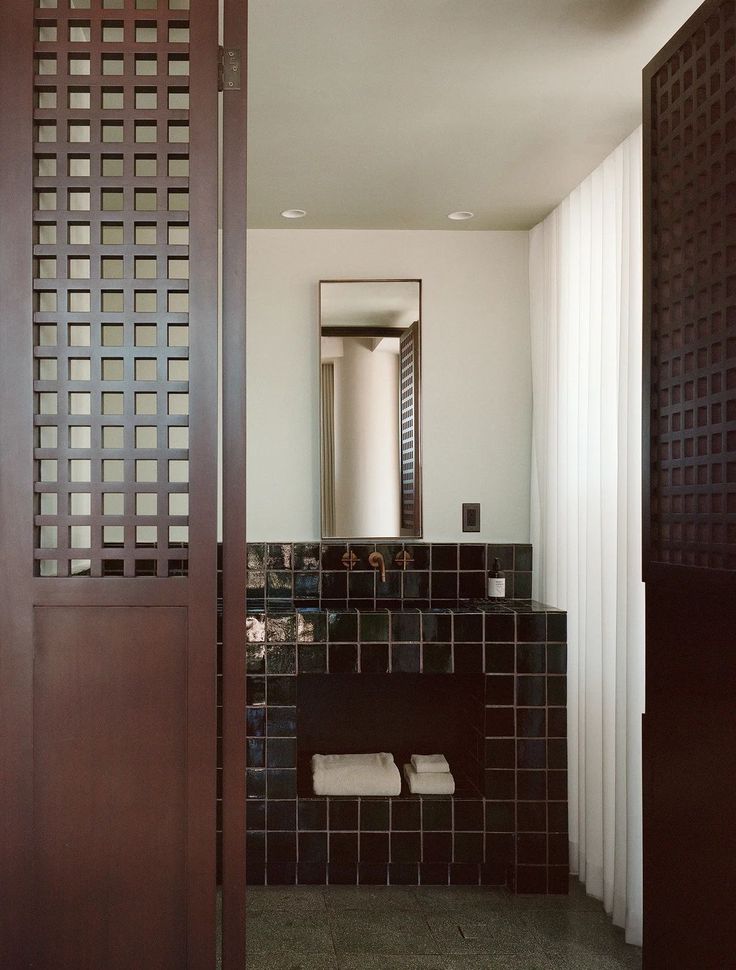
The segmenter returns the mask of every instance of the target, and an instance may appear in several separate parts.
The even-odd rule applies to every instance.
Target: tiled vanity
[[[247,850],[248,879],[251,884],[505,884],[521,892],[567,892],[566,614],[528,600],[480,601],[437,606],[432,600],[377,608],[376,600],[358,607],[347,599],[340,609],[321,604],[299,607],[267,600],[249,604],[247,655]],[[312,754],[362,750],[391,750],[399,766],[414,751],[445,751],[459,783],[454,796],[411,796],[405,789],[399,798],[319,798],[312,794],[308,760]],[[437,555],[426,545],[428,561],[452,562]],[[456,546],[444,547],[455,550],[458,565],[469,556]],[[324,569],[324,552],[316,561]]]

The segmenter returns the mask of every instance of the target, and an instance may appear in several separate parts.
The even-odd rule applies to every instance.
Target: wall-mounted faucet
[[[369,554],[368,561],[373,568],[380,569],[380,578],[382,583],[385,583],[386,579],[386,568],[383,554],[379,552],[373,552]]]

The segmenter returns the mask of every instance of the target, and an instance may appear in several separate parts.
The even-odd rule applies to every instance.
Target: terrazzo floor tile
[[[504,890],[470,887],[252,887],[248,892],[248,956],[245,970],[641,970],[641,950],[625,944],[622,930],[613,927],[599,902],[588,897],[574,879],[569,896],[514,896]]]
[[[338,955],[351,953],[399,955],[403,954],[420,955],[432,954],[439,955],[440,951],[423,917],[418,912],[371,912],[363,913],[352,912],[331,914],[330,925]]]
[[[428,955],[414,955],[402,954],[398,955],[376,954],[352,954],[338,957],[339,970],[446,970],[446,963],[443,957]]]
[[[415,889],[402,887],[373,887],[333,886],[325,889],[324,898],[328,912],[340,912],[357,910],[361,912],[379,912],[418,911],[420,908]]]
[[[607,953],[600,952],[600,946],[592,947],[581,943],[567,942],[551,948],[543,946],[543,951],[551,967],[561,970],[639,970],[642,966],[641,949],[626,945],[622,942],[612,947]]]
[[[527,955],[530,959],[542,956],[537,939],[531,927],[522,920],[504,910],[484,915],[482,920],[466,913],[459,913],[427,916],[430,930],[442,953],[449,954],[482,953],[497,955]]]
[[[547,951],[554,952],[556,948],[572,945],[583,946],[591,952],[606,956],[623,946],[623,940],[604,913],[581,912],[576,910],[554,911],[540,909],[527,911],[517,915],[529,928],[530,933],[538,938],[541,946]]]
[[[293,953],[289,954],[267,953],[252,954],[248,952],[246,962],[246,970],[339,970],[336,956],[327,954],[299,954]]]
[[[518,956],[495,956],[491,954],[480,955],[476,954],[469,955],[455,955],[446,957],[445,970],[564,970],[564,966],[557,963],[551,963],[544,957],[533,957],[528,955]]]
[[[284,953],[323,954],[335,954],[332,937],[326,915],[322,913],[305,913],[292,915],[286,912],[267,912],[251,916],[247,922],[247,946],[251,954],[279,952]]]
[[[513,897],[508,891],[468,887],[432,887],[413,890],[420,909],[428,915],[433,913],[441,915],[455,913],[473,914],[475,918],[483,919],[487,914],[501,910],[508,910],[513,904]]]
[[[250,895],[255,897],[255,905],[260,906],[259,912],[283,912],[296,914],[318,912],[325,913],[325,893],[322,887],[255,887],[248,890],[246,900]]]

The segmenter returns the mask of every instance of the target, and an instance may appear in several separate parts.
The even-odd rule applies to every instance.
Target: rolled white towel
[[[311,762],[314,794],[322,796],[398,796],[401,791],[401,777],[392,754],[384,752],[373,754],[331,755],[313,755]]]
[[[456,789],[453,775],[449,772],[417,772],[411,764],[406,764],[403,769],[411,794],[428,795],[452,795]]]
[[[413,754],[411,757],[411,762],[414,769],[417,773],[433,772],[436,773],[446,773],[450,772],[450,767],[448,762],[443,754],[433,754],[429,755]]]

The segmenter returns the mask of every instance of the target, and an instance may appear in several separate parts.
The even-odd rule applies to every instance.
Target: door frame
[[[241,970],[245,966],[246,910],[246,788],[245,759],[246,616],[245,603],[246,581],[246,337],[247,80],[248,0],[224,0],[223,34],[227,50],[240,51],[241,89],[223,91],[222,118],[222,356],[221,379],[222,409],[223,648],[222,665],[223,686],[222,759],[223,766],[222,817],[222,963],[224,970]]]

